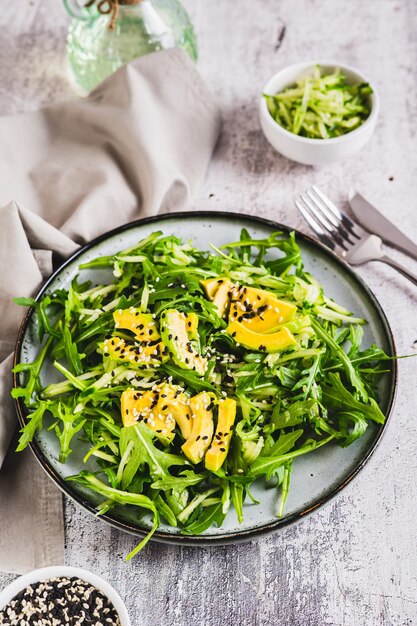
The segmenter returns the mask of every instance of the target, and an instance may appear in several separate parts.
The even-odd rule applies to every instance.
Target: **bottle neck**
[[[86,6],[92,5],[96,5],[97,9],[100,13],[105,15],[109,15],[109,25],[108,27],[111,31],[115,28],[117,20],[121,7],[127,7],[137,5],[145,0],[108,0],[105,3],[101,2],[97,2],[97,0],[90,0]]]

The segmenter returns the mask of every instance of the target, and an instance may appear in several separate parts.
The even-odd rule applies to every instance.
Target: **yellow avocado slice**
[[[212,443],[205,456],[205,465],[208,470],[214,471],[218,471],[223,464],[227,456],[232,435],[232,427],[234,423],[236,415],[236,401],[232,399],[227,398],[219,401],[218,418],[218,422],[215,436]]]
[[[210,396],[206,391],[190,398],[190,406],[192,414],[192,428],[191,435],[183,445],[182,450],[187,458],[193,463],[196,464],[202,460],[206,451],[210,445],[213,435],[214,427],[212,410],[211,409],[212,400]]]
[[[217,280],[219,285],[217,290],[212,300],[213,304],[217,307],[220,317],[223,317],[227,312],[229,308],[231,299],[231,293],[234,286],[232,282],[226,278]]]
[[[174,309],[166,309],[161,316],[161,329],[162,341],[168,349],[171,356],[175,363],[183,369],[194,370],[202,377],[207,369],[207,359],[198,353],[195,348],[191,343],[190,338],[187,331],[189,323],[193,324],[193,319],[189,319],[187,315]]]
[[[234,298],[230,308],[229,321],[237,321],[252,331],[259,333],[268,333],[276,331],[280,325],[293,319],[296,312],[296,306],[292,304],[279,299],[272,294],[264,290],[250,287],[241,287],[238,291],[234,290]]]
[[[202,286],[204,291],[209,299],[212,300],[219,286],[219,279],[215,278],[212,278],[200,281],[201,286]]]
[[[160,390],[159,401],[161,405],[161,410],[167,412],[172,415],[173,418],[180,428],[182,436],[186,440],[190,437],[192,429],[192,425],[191,410],[189,404],[189,397],[177,387],[166,383],[161,386]]]
[[[257,333],[247,328],[239,322],[233,321],[228,324],[227,331],[237,342],[248,348],[270,353],[279,352],[288,347],[297,345],[297,342],[289,330],[285,326],[277,332],[266,334]]]
[[[127,343],[124,339],[117,337],[113,337],[110,339],[106,339],[103,344],[103,354],[117,361],[130,363],[133,367],[167,361],[169,357],[168,352],[162,342],[151,345],[148,344],[137,346]]]
[[[130,387],[121,394],[121,412],[123,425],[126,427],[134,425],[139,421],[143,422],[146,426],[157,434],[160,438],[171,442],[175,435],[174,431],[175,425],[175,419],[166,412],[162,411],[162,407],[158,392],[154,390],[150,390],[143,393]]]
[[[198,339],[198,327],[199,319],[197,314],[193,312],[185,313],[187,335],[188,335],[189,339],[193,340],[194,339]]]
[[[207,296],[217,308],[220,316],[223,317],[227,311],[229,307],[231,299],[231,292],[235,286],[230,280],[224,277],[208,279],[200,282]]]
[[[120,309],[113,313],[116,328],[129,330],[133,332],[138,340],[143,342],[154,341],[160,339],[160,335],[156,323],[151,314],[139,312],[141,310],[131,307],[124,310]]]

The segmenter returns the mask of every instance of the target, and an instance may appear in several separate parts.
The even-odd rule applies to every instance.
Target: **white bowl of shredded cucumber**
[[[281,70],[270,79],[262,91],[260,105],[260,120],[262,129],[270,144],[285,157],[303,164],[319,166],[328,164],[353,156],[367,143],[374,131],[379,111],[379,98],[375,88],[363,74],[352,67],[331,62],[309,63],[294,64]]]

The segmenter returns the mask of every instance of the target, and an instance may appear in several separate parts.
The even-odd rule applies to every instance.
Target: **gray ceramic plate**
[[[335,445],[329,445],[296,460],[284,519],[277,519],[275,514],[277,503],[277,489],[266,489],[264,483],[255,484],[252,493],[260,502],[259,506],[248,502],[244,508],[245,520],[240,526],[232,510],[221,528],[211,528],[199,537],[182,536],[178,530],[164,525],[154,536],[155,540],[192,545],[218,544],[248,539],[280,528],[299,519],[333,497],[355,476],[372,454],[385,428],[372,424],[362,438],[345,450]],[[108,255],[135,244],[138,240],[157,230],[192,240],[196,246],[206,250],[210,242],[218,246],[238,239],[242,227],[246,227],[255,238],[265,237],[275,230],[290,231],[287,227],[268,221],[240,214],[200,212],[192,213],[169,214],[132,223],[103,235],[80,250],[55,272],[39,293],[38,298],[59,288],[67,288],[78,271],[79,264],[102,255]],[[326,294],[370,322],[365,328],[364,340],[366,344],[376,343],[391,355],[396,355],[393,338],[386,318],[377,300],[358,276],[345,264],[320,244],[302,234],[296,233],[306,267],[324,286]],[[94,495],[77,485],[65,481],[66,477],[79,472],[82,467],[82,459],[86,451],[82,441],[64,466],[59,463],[57,442],[53,433],[43,430],[31,446],[35,455],[54,482],[67,494],[92,513],[97,502]],[[17,344],[15,358],[16,363],[32,361],[40,348],[36,336],[36,313],[30,309],[22,325]],[[147,523],[146,518],[138,524],[132,512],[124,508],[102,516],[102,519],[119,528],[141,536]],[[388,417],[392,409],[396,385],[396,364],[394,360],[381,386],[381,408]],[[91,279],[96,282],[111,282],[111,274],[107,271],[82,270],[81,279]],[[57,371],[49,364],[43,369],[44,384],[57,380]],[[22,426],[26,421],[26,409],[18,400],[17,405],[19,419]],[[97,469],[92,460],[89,469]]]

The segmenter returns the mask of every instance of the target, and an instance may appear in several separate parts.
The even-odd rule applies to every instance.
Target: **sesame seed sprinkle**
[[[75,577],[57,577],[41,581],[28,586],[12,599],[0,612],[0,626],[67,626],[86,625],[97,626],[105,624],[107,626],[120,626],[120,619],[112,603],[103,593],[89,583]]]

